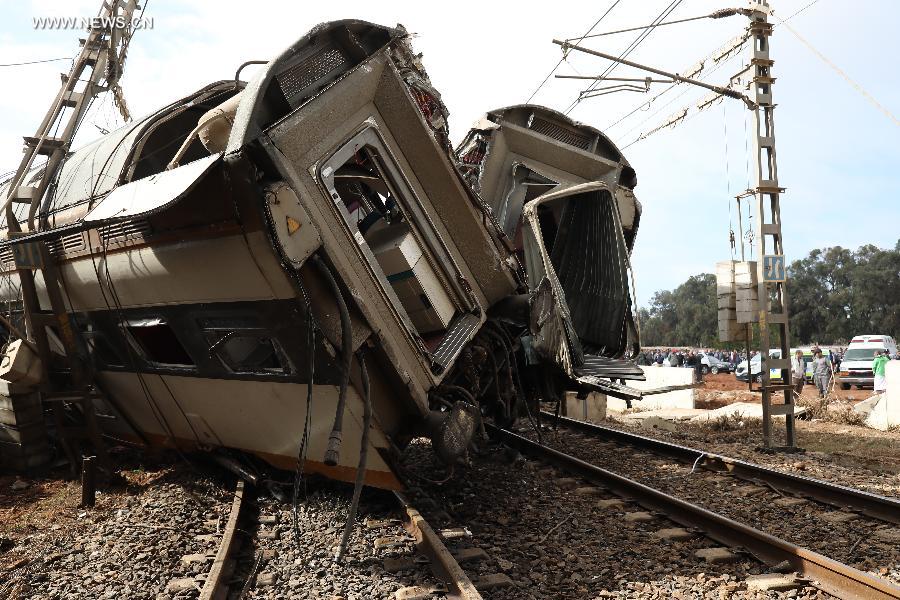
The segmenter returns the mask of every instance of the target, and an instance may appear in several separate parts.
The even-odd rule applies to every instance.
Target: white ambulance
[[[872,363],[876,351],[882,351],[887,350],[892,358],[897,355],[897,346],[895,341],[892,337],[885,335],[858,335],[852,339],[841,361],[839,376],[842,389],[846,390],[855,384],[858,389],[874,386],[874,377],[872,369]]]

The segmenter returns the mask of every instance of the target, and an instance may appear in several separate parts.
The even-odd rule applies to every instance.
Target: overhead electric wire
[[[679,7],[683,0],[672,0],[672,1],[638,36],[619,54],[618,59],[622,59],[626,58],[650,35],[657,25],[670,15],[673,11]],[[621,64],[617,62],[612,62],[601,74],[599,79],[584,89],[563,113],[568,114],[581,102],[585,94],[594,90],[604,77],[608,76]]]
[[[534,91],[528,98],[525,103],[528,104],[554,74],[559,67],[566,59],[566,56],[564,52],[563,56]],[[597,27],[605,18],[622,0],[615,0],[610,6],[579,40],[579,43]]]
[[[662,22],[657,24],[656,27],[671,25],[711,18],[716,19],[737,14],[734,10],[725,9],[705,15],[671,21]],[[583,36],[579,41],[583,41],[584,39],[600,37],[640,30],[652,26],[646,25],[624,29]],[[577,38],[571,38],[566,40],[568,42]]]
[[[58,58],[39,60],[0,64],[0,67],[7,67],[22,66],[38,64],[47,63],[66,60],[67,61],[71,61],[73,57],[62,57]]]
[[[896,125],[900,126],[900,120],[896,116],[880,103],[858,83],[854,80],[795,30],[783,20],[779,20],[781,25],[783,25],[820,60],[848,83],[872,105],[890,119]]]

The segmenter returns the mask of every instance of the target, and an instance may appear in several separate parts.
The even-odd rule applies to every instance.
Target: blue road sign
[[[785,282],[785,259],[783,255],[764,255],[763,270],[764,281],[769,282]]]

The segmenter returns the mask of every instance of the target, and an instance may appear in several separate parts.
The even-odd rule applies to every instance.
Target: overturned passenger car
[[[362,465],[368,486],[401,487],[392,465],[410,439],[427,435],[442,459],[452,464],[465,454],[484,416],[506,424],[567,392],[596,390],[631,399],[641,395],[620,382],[643,376],[624,356],[639,349],[628,263],[640,219],[634,170],[604,134],[541,106],[516,106],[490,111],[454,150],[449,143],[446,109],[400,27],[387,28],[358,20],[321,24],[260,69],[251,81],[216,82],[67,156],[39,205],[33,227],[2,242],[2,292],[8,319],[31,338],[45,336],[50,355],[12,356],[17,370],[6,374],[11,395],[64,399],[71,385],[69,362],[77,358],[91,373],[91,415],[69,414],[67,419],[94,418],[109,437],[138,443],[192,449],[245,451],[283,469],[296,468],[351,482]],[[42,245],[54,268],[34,271],[41,311],[22,305],[19,277],[29,245]],[[66,316],[53,318],[45,281],[48,271],[62,283]],[[61,328],[74,330],[78,356],[67,356]],[[28,205],[16,204],[17,217],[25,221]]]

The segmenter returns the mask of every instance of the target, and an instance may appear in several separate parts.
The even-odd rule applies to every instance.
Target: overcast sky
[[[454,141],[458,141],[480,114],[490,109],[526,101],[562,55],[551,39],[581,36],[614,1],[498,2],[280,2],[269,0],[247,2],[150,0],[144,16],[153,18],[153,29],[135,34],[122,83],[132,114],[141,116],[212,81],[233,78],[236,66],[247,59],[270,59],[320,21],[356,17],[388,25],[401,23],[417,35],[414,44],[449,108]],[[867,101],[783,27],[776,28],[771,47],[774,60],[777,146],[780,185],[788,189],[781,202],[787,260],[803,257],[813,248],[836,245],[853,248],[869,243],[892,248],[900,237],[900,148],[897,125]],[[714,271],[714,262],[730,258],[729,225],[737,229],[736,213],[727,200],[749,185],[745,129],[748,112],[738,101],[726,100],[688,118],[682,125],[659,132],[623,150],[638,173],[637,193],[644,208],[634,259],[639,300],[646,305],[654,291],[675,287],[690,275]],[[900,75],[894,63],[900,48],[895,28],[897,0],[861,0],[851,5],[837,0],[819,0],[788,23],[895,115],[900,115]],[[0,0],[0,64],[74,56],[82,31],[35,31],[32,18],[48,16],[90,16],[97,13],[99,0]],[[0,174],[17,167],[23,135],[32,135],[58,88],[58,74],[69,68],[63,62],[0,68],[5,93],[0,96]],[[681,84],[612,128],[621,117],[668,87],[657,83],[649,94],[625,92],[585,100],[575,107],[570,116],[606,131],[621,149],[708,93]],[[733,17],[658,28],[629,58],[680,73],[742,31],[747,19]],[[646,25],[670,4],[670,0],[622,0],[594,32]],[[99,98],[75,144],[80,145],[121,124],[108,99]],[[568,109],[584,82],[550,79],[533,101],[561,110]],[[697,16],[728,6],[744,6],[743,1],[682,0],[669,20]],[[608,65],[603,59],[572,53],[557,73],[595,75]],[[585,40],[585,46],[618,55],[638,34],[634,32]],[[742,67],[747,50],[707,76],[710,82],[723,83]],[[810,0],[773,0],[773,10],[783,19],[807,5]],[[642,72],[619,66],[616,77],[644,77]]]

